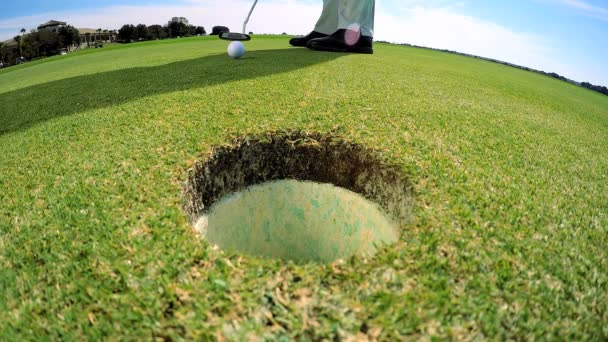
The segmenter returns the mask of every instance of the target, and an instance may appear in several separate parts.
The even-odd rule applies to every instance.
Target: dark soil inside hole
[[[255,185],[281,180],[292,180],[331,184],[358,194],[378,206],[396,226],[400,227],[408,223],[411,218],[412,208],[414,203],[412,185],[406,175],[396,166],[390,164],[380,158],[380,154],[361,145],[349,142],[338,136],[316,133],[310,134],[299,132],[281,132],[255,136],[247,136],[237,139],[231,144],[211,149],[190,171],[189,176],[184,188],[185,210],[194,226],[201,217],[206,217],[213,205],[226,196]]]

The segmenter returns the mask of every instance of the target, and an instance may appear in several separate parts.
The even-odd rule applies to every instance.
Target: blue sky
[[[603,70],[589,70],[589,73],[600,72],[603,78],[599,79],[608,85],[608,68],[605,62],[608,58],[608,1],[604,0],[600,1],[540,1],[512,0],[510,1],[473,1],[467,8],[468,13],[477,17],[482,17],[507,27],[511,27],[544,36],[557,51],[558,58],[583,68],[589,65],[595,65]]]
[[[604,60],[608,58],[608,0],[521,0],[499,1],[475,0],[377,0],[375,39],[403,42],[439,48],[444,48],[496,58],[539,69],[557,72],[569,78],[608,86],[608,69]],[[170,1],[150,0],[107,0],[103,1],[79,0],[44,1],[40,0],[20,0],[3,3],[0,13],[0,39],[11,39],[21,28],[32,29],[42,22],[52,19],[67,21],[77,27],[116,29],[124,23],[164,23],[173,16],[187,16],[193,24],[209,27],[217,25],[239,26],[253,0],[179,0]],[[311,29],[321,10],[321,0],[261,0],[248,28],[254,32],[302,34]]]
[[[61,0],[57,1],[43,0],[20,0],[18,1],[7,1],[2,6],[0,13],[0,19],[5,19],[10,18],[51,12],[56,11],[61,11],[79,9],[93,9],[107,6],[128,4],[131,5],[147,5],[162,4],[164,1],[134,0],[127,0],[123,1],[117,0],[91,1],[93,0]]]

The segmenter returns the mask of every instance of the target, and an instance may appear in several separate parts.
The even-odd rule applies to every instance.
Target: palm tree
[[[99,28],[95,31],[97,32],[96,41],[98,40],[99,33],[103,32],[102,31],[102,30],[103,29]]]
[[[23,28],[20,30],[21,34],[21,35],[25,34],[26,30],[27,29]]]
[[[19,52],[19,56],[23,55],[22,54],[22,49],[21,45],[22,37],[18,35],[19,36],[16,36],[12,39],[17,43]]]

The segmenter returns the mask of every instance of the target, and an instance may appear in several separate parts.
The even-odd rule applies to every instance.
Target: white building
[[[51,20],[47,22],[38,26],[38,30],[47,30],[53,32],[58,32],[60,28],[64,27],[68,24],[65,22],[57,21],[53,20]]]

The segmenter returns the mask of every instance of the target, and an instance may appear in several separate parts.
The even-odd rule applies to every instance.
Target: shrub
[[[224,26],[214,26],[212,29],[211,35],[218,35],[223,32],[230,32],[229,28]]]

